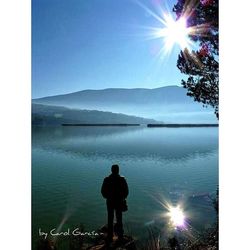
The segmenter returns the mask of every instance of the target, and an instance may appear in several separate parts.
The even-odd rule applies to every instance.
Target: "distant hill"
[[[106,123],[110,124],[115,123],[140,123],[138,124],[156,123],[156,121],[152,119],[147,119],[139,117],[120,114],[110,112],[106,112],[89,110],[81,110],[73,109],[62,107],[46,105],[36,104],[32,104],[32,125],[58,125],[64,123],[94,123],[92,124],[101,123]]]
[[[92,110],[106,111],[150,118],[164,121],[165,122],[184,123],[195,122],[217,122],[211,108],[208,109],[203,107],[200,103],[194,102],[193,99],[186,95],[186,89],[176,86],[167,86],[165,87],[150,89],[140,88],[130,89],[114,88],[99,90],[85,90],[72,93],[41,98],[33,99],[33,103],[51,105],[62,106],[72,108]]]
[[[104,106],[105,107],[109,106],[110,107],[116,104],[123,106],[128,105],[151,105],[160,103],[165,105],[181,103],[186,103],[193,104],[193,100],[189,97],[186,96],[186,89],[176,86],[167,86],[165,87],[157,88],[153,89],[139,88],[132,89],[116,88],[112,88],[100,90],[85,90],[68,94],[45,97],[43,98],[33,99],[33,102],[43,104],[49,104],[65,106],[72,106],[80,108],[91,107],[95,107],[99,108]]]

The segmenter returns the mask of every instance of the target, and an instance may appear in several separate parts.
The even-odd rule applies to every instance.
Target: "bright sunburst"
[[[183,227],[185,224],[185,217],[182,209],[178,206],[174,207],[175,206],[170,206],[169,209],[169,213],[168,211],[167,215],[170,219],[170,220],[173,225],[173,226],[178,227]]]
[[[195,6],[195,0],[190,0],[184,11],[181,16],[177,19],[173,17],[172,13],[167,6],[163,7],[160,1],[156,7],[156,12],[146,6],[139,1],[136,1],[144,10],[158,22],[158,27],[145,27],[150,31],[146,34],[149,39],[162,39],[164,44],[162,49],[160,50],[159,55],[162,58],[170,54],[173,50],[175,46],[178,46],[180,50],[184,51],[188,54],[195,46],[194,42],[190,39],[190,35],[197,35],[201,36],[205,35],[209,24],[198,25],[190,27],[187,26],[187,22],[190,17],[193,13],[193,9]]]
[[[165,27],[161,28],[160,28],[154,32],[156,33],[154,34],[156,38],[163,38],[164,40],[164,48],[166,53],[170,53],[176,43],[179,46],[181,50],[184,50],[185,48],[189,49],[189,48],[192,43],[188,36],[191,28],[187,28],[185,18],[183,17],[176,21],[170,15],[166,15],[165,17],[165,21],[166,23]]]
[[[160,215],[164,218],[167,218],[167,220],[169,228],[174,229],[180,228],[185,229],[188,225],[187,220],[187,216],[185,213],[184,207],[182,202],[180,202],[177,204],[175,204],[175,205],[165,199],[164,196],[160,196],[160,198],[156,199],[157,202],[161,204],[165,211]]]

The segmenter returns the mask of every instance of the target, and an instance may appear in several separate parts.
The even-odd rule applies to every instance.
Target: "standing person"
[[[101,192],[103,196],[106,200],[108,217],[108,233],[107,242],[111,242],[113,238],[113,231],[114,211],[116,215],[116,222],[118,239],[121,240],[123,237],[123,232],[122,216],[122,212],[124,209],[124,205],[125,200],[127,197],[129,192],[128,190],[128,186],[125,178],[119,175],[119,167],[117,164],[113,165],[112,164],[111,171],[112,173],[107,177],[104,180],[102,185]]]

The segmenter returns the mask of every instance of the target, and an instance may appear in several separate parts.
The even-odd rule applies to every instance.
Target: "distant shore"
[[[138,126],[145,125],[150,128],[163,128],[165,127],[170,128],[189,127],[217,127],[220,125],[216,124],[138,124],[116,123],[109,124],[107,123],[62,123],[61,126],[87,126],[89,127],[96,126],[94,127],[101,126],[99,127],[114,126],[122,127],[127,126]]]
[[[78,123],[74,124],[76,123],[72,124],[64,123],[60,125],[65,126],[140,126],[140,124],[124,124],[126,123],[122,124],[124,123],[114,124],[95,124],[97,123],[93,124],[81,124],[83,123],[76,124]]]
[[[147,124],[147,127],[168,127],[172,128],[185,127],[217,127],[220,125],[216,124]]]

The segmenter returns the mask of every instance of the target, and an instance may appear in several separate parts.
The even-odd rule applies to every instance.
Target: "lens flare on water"
[[[151,197],[156,200],[162,207],[164,210],[160,213],[160,217],[164,219],[168,226],[166,227],[170,229],[170,230],[175,229],[188,229],[190,225],[189,226],[188,219],[189,215],[185,213],[185,205],[183,201],[178,201],[178,202],[174,204],[172,203],[161,194],[158,194]]]
[[[175,206],[169,206],[169,211],[167,212],[167,216],[169,217],[171,222],[173,226],[178,227],[184,227],[185,225],[185,218],[183,210],[179,206],[173,207]]]

